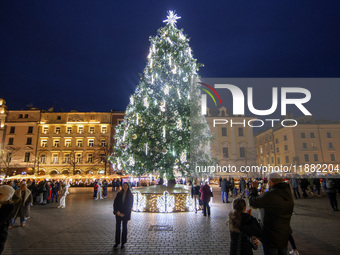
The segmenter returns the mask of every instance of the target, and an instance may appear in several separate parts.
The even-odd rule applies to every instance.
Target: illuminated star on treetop
[[[168,11],[168,15],[166,20],[162,21],[164,22],[168,22],[166,23],[169,24],[173,26],[176,22],[177,24],[177,19],[178,19],[182,18],[178,16],[177,15],[174,11]]]

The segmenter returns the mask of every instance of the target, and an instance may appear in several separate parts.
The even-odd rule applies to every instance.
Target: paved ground
[[[18,223],[11,229],[3,254],[55,254],[85,254],[229,254],[229,233],[225,223],[229,212],[232,204],[221,204],[220,195],[216,190],[214,198],[211,218],[205,217],[200,213],[180,213],[168,214],[134,213],[128,226],[129,232],[126,248],[113,250],[115,221],[112,212],[112,206],[114,194],[110,192],[109,199],[93,201],[91,189],[84,188],[80,190],[71,189],[71,194],[67,197],[65,209],[57,209],[57,204],[55,203],[44,206],[36,205],[31,209],[31,217],[28,221],[26,227],[20,227]],[[325,195],[321,198],[310,198],[296,200],[295,213],[292,219],[293,234],[301,255],[339,254],[340,248],[339,230],[340,226],[340,212],[333,212]],[[167,231],[155,231],[159,225],[167,227]],[[261,249],[254,254],[262,254]]]

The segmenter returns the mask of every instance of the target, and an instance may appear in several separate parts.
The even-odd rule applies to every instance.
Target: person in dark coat
[[[287,249],[289,237],[292,232],[290,225],[290,222],[293,211],[294,205],[291,189],[289,184],[284,182],[280,175],[276,173],[271,173],[269,176],[269,191],[262,194],[263,195],[258,196],[258,183],[253,181],[253,187],[250,192],[249,201],[250,206],[257,208],[263,208],[264,214],[262,222],[263,236],[261,240],[263,248],[264,255],[273,254],[287,254]]]
[[[337,188],[335,180],[331,178],[326,178],[326,192],[330,202],[331,206],[334,211],[338,211],[338,205],[336,196]]]
[[[51,185],[52,192],[51,195],[51,202],[53,202],[55,196],[55,200],[56,204],[58,201],[58,193],[60,189],[60,185],[59,182],[54,180]]]
[[[320,178],[313,178],[313,180],[314,188],[313,193],[317,192],[318,197],[321,197],[320,193],[321,189],[321,185]]]
[[[11,202],[10,201],[13,195],[15,190],[10,186],[6,185],[2,185],[1,187],[0,185],[0,254],[3,252],[4,248],[7,238],[8,234],[8,230],[10,223],[12,217],[14,212],[15,207],[13,203]]]
[[[20,189],[16,190],[13,196],[13,201],[15,205],[15,209],[11,224],[13,226],[15,222],[17,217],[20,217],[20,223],[23,228],[26,224],[27,219],[30,217],[30,208],[33,204],[33,198],[31,192],[27,187],[26,183],[24,182],[20,185]]]
[[[103,196],[105,200],[107,197],[108,182],[106,180],[105,178],[102,184],[103,188]]]
[[[229,225],[231,241],[230,248],[230,255],[253,255],[253,249],[257,249],[258,242],[257,238],[261,237],[262,234],[262,230],[260,225],[254,217],[247,213],[245,213],[246,209],[246,201],[242,198],[238,198],[233,201],[233,210],[229,214],[229,218],[227,224]]]
[[[305,177],[301,179],[300,186],[303,193],[303,197],[306,198],[308,197],[307,192],[306,193],[309,184],[307,178]]]
[[[228,182],[226,178],[224,178],[221,183],[221,190],[222,202],[225,203],[229,203],[228,200],[228,196],[230,183]]]
[[[297,174],[295,177],[290,179],[290,183],[294,193],[295,199],[301,198],[300,197],[300,195],[298,187],[299,187],[299,182]]]
[[[246,183],[244,179],[245,178],[241,178],[239,183],[240,193],[242,198],[244,198],[244,196],[246,188]]]
[[[210,216],[210,204],[209,206],[210,199],[212,195],[210,187],[208,184],[208,182],[205,182],[205,185],[201,186],[200,191],[201,194],[201,198],[200,198],[203,203],[203,212],[204,216]]]
[[[121,248],[124,248],[124,246],[127,241],[127,223],[131,218],[131,214],[133,203],[133,195],[129,187],[128,183],[124,183],[121,191],[117,193],[117,195],[115,199],[114,200],[114,210],[113,212],[116,217],[116,230],[115,243],[114,248],[117,248],[120,243],[122,241]],[[121,224],[122,226],[123,224],[123,229],[121,234]],[[121,240],[121,236],[122,234],[122,240]]]
[[[194,200],[195,204],[195,212],[196,214],[198,209],[199,211],[199,206],[200,192],[199,194],[200,186],[195,182],[197,181],[193,181],[191,189],[191,196]]]

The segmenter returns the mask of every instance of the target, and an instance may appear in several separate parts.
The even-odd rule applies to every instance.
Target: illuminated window
[[[80,163],[81,161],[81,154],[76,154],[76,163]]]
[[[70,134],[72,133],[72,127],[67,127],[67,133]]]
[[[81,134],[84,132],[84,127],[83,126],[79,126],[78,129],[78,133]]]
[[[88,145],[89,147],[93,147],[94,145],[94,139],[89,139],[88,141]]]
[[[42,147],[46,147],[47,145],[47,140],[41,140],[41,145]]]
[[[82,147],[83,145],[83,140],[77,140],[77,147]]]
[[[59,147],[60,145],[60,141],[58,140],[54,140],[54,147]]]
[[[102,133],[106,133],[107,131],[107,127],[105,126],[103,126],[101,127]]]
[[[92,163],[93,161],[93,154],[88,154],[88,163]]]
[[[53,154],[52,158],[52,162],[53,164],[57,164],[58,162],[58,154]]]
[[[47,155],[44,154],[40,155],[40,162],[41,164],[45,164],[46,160],[46,156]]]
[[[48,133],[48,128],[49,127],[45,126],[43,128],[43,133],[46,134]]]
[[[106,158],[105,155],[106,154],[100,154],[100,163],[104,163]]]
[[[91,134],[93,134],[95,130],[95,129],[96,128],[91,126],[89,130]]]
[[[67,139],[66,141],[65,139],[65,145],[66,147],[70,147],[71,145],[71,139]]]
[[[56,127],[55,132],[56,134],[60,134],[61,132],[61,127]]]
[[[105,147],[106,145],[106,140],[102,139],[101,142],[101,147]]]
[[[70,161],[70,154],[65,154],[64,157],[64,163],[69,163]]]

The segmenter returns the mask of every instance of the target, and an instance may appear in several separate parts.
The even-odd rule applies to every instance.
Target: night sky
[[[58,111],[98,111],[125,110],[130,94],[133,93],[145,65],[149,47],[149,36],[156,36],[157,29],[162,26],[168,10],[176,10],[177,14],[182,17],[177,24],[191,38],[190,45],[197,60],[206,66],[198,72],[201,77],[340,77],[340,1],[289,0],[247,1],[224,0],[220,1],[187,1],[165,1],[65,0],[51,1],[41,0],[37,1],[1,0],[0,8],[0,96],[6,100],[9,109],[25,109],[30,106],[46,109],[52,106]],[[330,93],[333,98],[340,95],[340,86]],[[318,100],[314,100],[314,104],[318,105]]]

